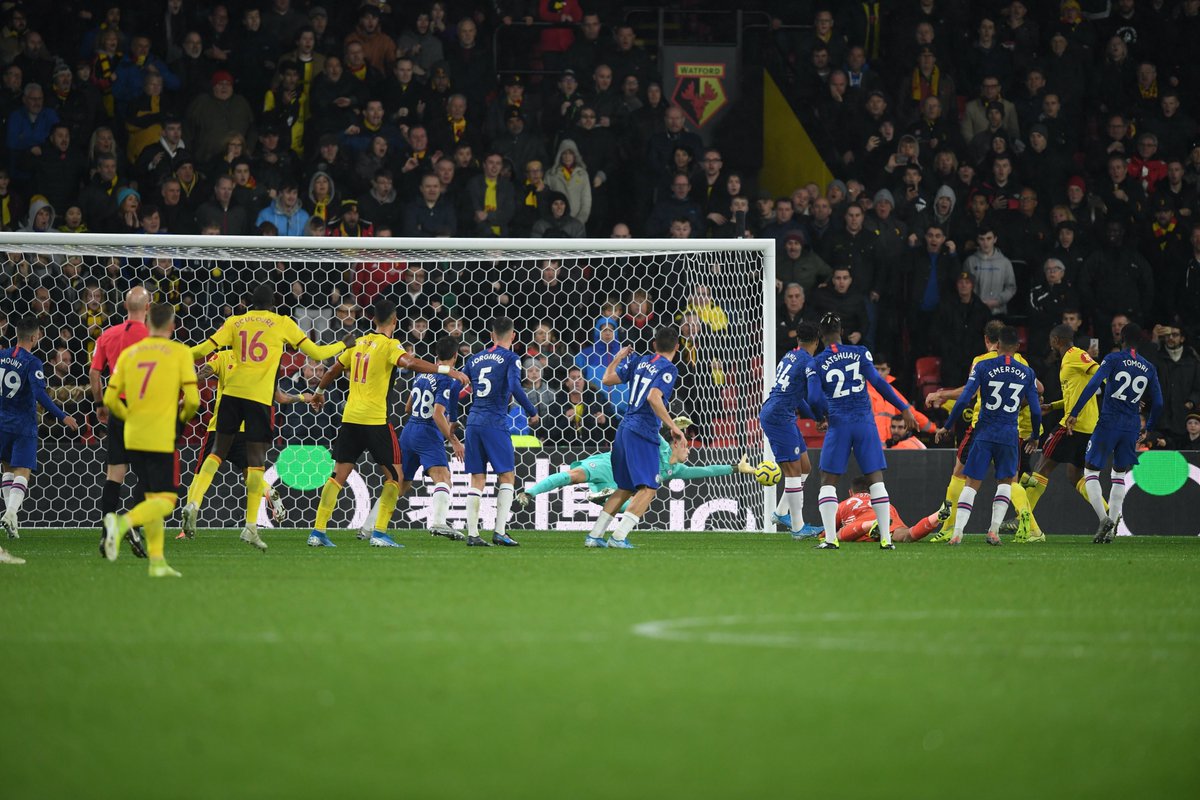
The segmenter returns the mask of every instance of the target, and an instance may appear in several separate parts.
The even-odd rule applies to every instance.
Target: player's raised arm
[[[203,359],[221,347],[231,347],[233,342],[233,330],[228,320],[209,337],[199,344],[190,348],[193,360],[198,361]]]
[[[623,371],[621,367],[626,358],[634,351],[631,347],[625,346],[620,349],[606,367],[601,383],[605,386],[615,386],[624,383],[628,379],[627,370]]]
[[[405,351],[397,357],[396,365],[402,369],[410,370],[417,373],[447,375],[465,386],[470,384],[469,377],[460,371],[445,365],[438,365],[417,357]]]

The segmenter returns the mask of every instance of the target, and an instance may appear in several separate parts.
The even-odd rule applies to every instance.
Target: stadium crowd
[[[771,25],[747,53],[781,86],[836,179],[776,196],[757,190],[751,148],[705,146],[659,80],[660,68],[617,3],[570,0],[406,3],[227,2],[67,0],[61,3],[4,2],[0,40],[0,228],[23,231],[368,236],[607,237],[771,238],[777,243],[778,349],[791,348],[797,324],[831,310],[841,314],[849,341],[870,344],[906,392],[961,384],[993,316],[1020,325],[1028,355],[1053,398],[1058,383],[1047,332],[1068,321],[1096,358],[1109,351],[1126,321],[1152,332],[1143,350],[1158,366],[1166,401],[1157,446],[1193,447],[1200,430],[1200,238],[1199,65],[1189,49],[1200,33],[1200,0],[1025,0],[747,3],[770,13]],[[536,367],[526,374],[530,388],[561,407],[580,437],[602,435],[620,408],[593,383],[619,342],[634,341],[663,317],[678,319],[687,343],[716,340],[729,321],[719,287],[647,284],[646,291],[610,293],[609,266],[547,264],[520,286],[479,275],[465,283],[420,266],[263,264],[278,280],[285,307],[321,342],[366,331],[364,310],[379,291],[393,292],[406,322],[399,334],[422,351],[444,330],[477,342],[471,305],[503,306],[534,295],[544,301],[523,337]],[[9,341],[8,319],[32,312],[46,321],[51,386],[85,403],[84,373],[97,332],[119,317],[119,298],[136,282],[176,305],[185,342],[241,301],[220,262],[91,262],[9,253],[3,263],[0,340]],[[729,353],[692,353],[696,384],[721,386]],[[545,313],[578,296],[596,298],[583,326]],[[299,361],[286,367],[288,381],[319,381],[322,366]],[[758,124],[737,114],[738,135],[713,141],[758,138]],[[714,35],[699,15],[687,27],[697,41]],[[891,409],[880,408],[880,436],[888,440]]]

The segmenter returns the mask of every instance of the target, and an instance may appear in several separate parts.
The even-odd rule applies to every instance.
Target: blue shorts
[[[491,465],[493,475],[515,471],[515,457],[511,437],[507,431],[493,428],[475,427],[467,425],[464,442],[465,454],[464,458],[465,470],[470,475],[487,473],[487,464]]]
[[[616,434],[611,457],[613,476],[619,490],[635,491],[640,485],[655,489],[659,488],[659,443],[655,440],[647,439],[620,426]]]
[[[431,467],[448,467],[449,464],[445,449],[445,441],[441,433],[435,426],[410,423],[403,428],[400,439],[401,457],[401,469],[404,480],[410,481],[414,478],[419,468],[424,468],[426,475]]]
[[[778,463],[797,462],[808,449],[793,419],[790,423],[760,418],[761,427],[769,443],[774,459]]]
[[[1014,442],[1006,443],[973,439],[971,447],[964,465],[963,474],[971,479],[982,481],[987,477],[989,466],[995,464],[995,476],[997,480],[1006,480],[1016,477],[1019,465],[1019,439],[1014,438]]]
[[[853,453],[863,474],[887,469],[878,429],[872,421],[843,424],[830,425],[821,449],[820,468],[822,472],[837,475],[845,474],[848,466],[849,456]]]
[[[20,434],[0,431],[0,461],[14,468],[27,468],[31,470],[36,470],[37,464],[38,438],[36,434]]]
[[[1085,452],[1085,462],[1087,466],[1097,469],[1103,468],[1111,455],[1113,470],[1125,472],[1138,463],[1137,442],[1140,437],[1140,431],[1122,431],[1098,425],[1092,433]]]

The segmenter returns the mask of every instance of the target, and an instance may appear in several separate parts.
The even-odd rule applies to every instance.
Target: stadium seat
[[[1022,353],[1028,353],[1028,328],[1022,325],[1017,327],[1019,342],[1018,351]]]
[[[928,356],[917,359],[916,363],[916,376],[918,384],[940,384],[941,381],[940,370],[941,365],[940,358],[933,356]]]

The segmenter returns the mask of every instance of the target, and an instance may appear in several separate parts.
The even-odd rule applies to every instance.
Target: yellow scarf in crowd
[[[920,101],[929,96],[937,96],[940,79],[940,69],[935,65],[927,82],[918,67],[914,69],[912,75],[911,100]],[[923,90],[926,83],[928,86],[928,91]]]

